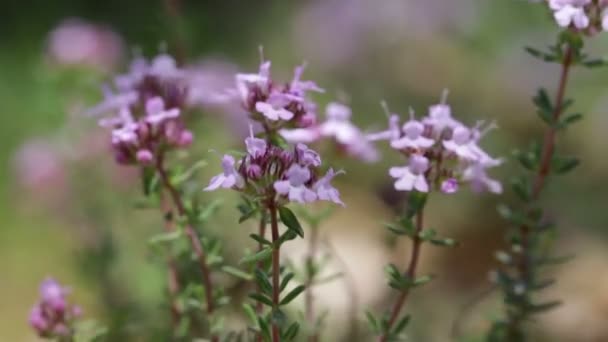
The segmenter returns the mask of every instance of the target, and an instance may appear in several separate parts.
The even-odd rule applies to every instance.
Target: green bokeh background
[[[324,104],[336,97],[347,98],[354,111],[354,120],[363,127],[382,128],[386,121],[378,102],[386,100],[392,110],[405,114],[410,105],[420,113],[437,100],[443,88],[450,88],[450,102],[457,117],[472,124],[477,119],[496,120],[501,128],[491,133],[483,143],[495,155],[507,156],[513,147],[525,145],[542,130],[529,97],[539,85],[553,92],[560,71],[557,65],[546,65],[524,54],[523,45],[546,46],[558,31],[542,6],[512,0],[400,1],[376,1],[374,6],[362,1],[184,1],[179,19],[169,17],[161,1],[57,1],[4,2],[0,19],[0,151],[0,293],[0,341],[34,340],[26,321],[29,309],[36,299],[38,283],[49,274],[72,286],[74,299],[82,303],[87,313],[108,322],[102,311],[104,298],[94,275],[87,275],[77,257],[82,237],[99,228],[112,227],[120,253],[111,268],[111,278],[124,280],[125,291],[147,311],[142,317],[153,316],[162,293],[162,268],[151,260],[144,238],[160,226],[154,212],[131,212],[130,205],[138,195],[138,183],[118,186],[107,176],[117,171],[110,158],[99,155],[74,161],[69,156],[94,123],[80,118],[77,125],[66,126],[72,104],[90,105],[99,100],[98,85],[110,75],[80,67],[56,67],[45,56],[47,34],[65,18],[76,17],[109,26],[122,36],[128,46],[136,46],[147,55],[154,55],[165,41],[171,52],[176,33],[184,39],[190,61],[207,56],[236,63],[241,70],[256,70],[258,59],[257,47],[262,44],[278,75],[288,77],[291,67],[308,60],[307,75],[329,91],[317,99]],[[580,257],[557,272],[567,283],[556,292],[567,303],[561,311],[537,324],[538,340],[572,341],[608,340],[608,329],[601,322],[608,319],[608,290],[606,227],[608,220],[608,161],[605,157],[608,98],[608,70],[574,70],[567,93],[577,100],[574,107],[587,115],[584,121],[565,132],[559,146],[565,151],[581,156],[584,162],[577,172],[555,180],[543,198],[550,214],[562,222],[558,250],[575,253]],[[431,221],[447,234],[458,237],[464,245],[456,251],[438,251],[424,268],[440,275],[436,283],[418,293],[426,299],[413,300],[413,341],[451,341],[449,328],[462,307],[487,286],[487,272],[493,265],[492,249],[500,247],[505,227],[494,212],[495,204],[511,197],[475,196],[464,193],[452,198],[433,198]],[[364,165],[350,161],[335,161],[348,171],[339,184],[348,206],[329,229],[370,231],[371,237],[382,233],[380,222],[390,218],[389,210],[378,195],[388,184],[386,169],[399,161],[388,153],[380,164]],[[15,153],[28,140],[42,138],[67,147],[68,200],[43,200],[46,189],[24,191],[14,167]],[[197,150],[204,154],[210,148],[237,148],[239,144],[217,117],[223,114],[206,111],[196,126]],[[497,301],[489,297],[489,305],[476,304],[477,314],[466,314],[465,335],[473,338],[482,332],[488,319],[498,312]],[[219,213],[217,233],[223,236],[238,236],[229,202]],[[601,56],[608,52],[608,39],[601,35],[591,40],[589,50]],[[228,243],[229,259],[236,260],[247,235]],[[561,335],[559,326],[565,322],[573,324],[567,331],[586,330],[586,334]],[[360,216],[379,223],[361,227],[349,227]],[[509,162],[496,174],[502,179],[517,166]],[[307,26],[311,17],[321,11],[319,27]],[[383,301],[368,304],[369,308],[391,302],[388,290]],[[204,174],[209,177],[217,167],[213,154],[208,158],[213,167]],[[408,245],[403,243],[395,256],[405,258]],[[334,60],[323,56],[344,55],[346,49],[354,53]],[[336,40],[328,46],[326,34]],[[348,208],[380,208],[365,211]],[[365,258],[365,251],[352,257]]]

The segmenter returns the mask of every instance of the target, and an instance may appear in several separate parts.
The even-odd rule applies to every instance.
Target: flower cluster
[[[58,338],[70,336],[72,333],[72,327],[73,321],[81,315],[81,309],[77,306],[70,305],[65,298],[69,291],[53,279],[49,278],[44,280],[40,287],[40,301],[32,308],[29,318],[29,322],[32,327],[40,337],[51,338]]]
[[[164,150],[168,148],[184,147],[189,146],[193,139],[192,133],[186,129],[180,115],[187,102],[188,86],[188,80],[185,72],[177,67],[173,58],[167,55],[161,55],[149,62],[143,59],[137,59],[132,63],[129,73],[115,77],[115,93],[107,88],[105,100],[90,111],[91,114],[112,113],[112,116],[106,117],[100,120],[100,125],[112,129],[112,146],[116,161],[121,164],[150,164]]]
[[[371,143],[365,138],[365,134],[351,121],[352,112],[350,108],[340,103],[332,102],[326,106],[326,121],[314,124],[304,128],[284,129],[278,131],[284,139],[291,143],[311,143],[316,142],[323,138],[332,140],[337,146],[339,151],[343,152],[347,155],[366,162],[372,162],[377,161],[379,156],[377,151]]]
[[[288,124],[297,127],[306,127],[316,123],[316,105],[307,99],[307,93],[312,92],[325,92],[312,81],[302,81],[302,74],[306,65],[298,66],[295,70],[293,80],[285,84],[278,83],[271,79],[270,74],[271,61],[264,61],[260,66],[259,72],[255,74],[236,74],[236,90],[239,98],[245,110],[249,113],[252,120],[262,123],[266,127],[270,126],[273,128],[282,127]]]
[[[594,33],[601,30],[608,31],[608,1],[604,0],[548,0],[548,7],[552,10],[554,18],[560,27],[573,27],[579,30],[585,30],[589,33]]]
[[[478,146],[479,141],[493,125],[482,128],[482,123],[478,123],[473,127],[469,127],[451,117],[451,108],[443,101],[441,103],[431,106],[428,115],[420,120],[415,119],[412,111],[410,115],[410,119],[399,128],[399,116],[395,114],[390,115],[388,130],[366,136],[371,140],[389,140],[391,147],[407,157],[409,162],[404,166],[392,167],[388,173],[396,180],[394,185],[396,190],[427,192],[432,191],[434,186],[437,190],[446,193],[455,193],[461,183],[469,183],[474,191],[487,191],[498,193],[502,191],[501,184],[487,175],[487,169],[501,164],[501,160],[492,158]]]
[[[265,140],[256,138],[252,135],[245,139],[247,154],[238,162],[230,155],[224,155],[222,162],[223,172],[212,178],[205,191],[211,191],[220,188],[230,188],[238,190],[248,195],[280,203],[286,201],[302,203],[308,203],[320,200],[330,201],[343,205],[338,190],[331,185],[331,180],[342,171],[335,172],[332,168],[322,177],[318,177],[318,169],[321,165],[320,155],[300,142],[291,150],[268,144]]]

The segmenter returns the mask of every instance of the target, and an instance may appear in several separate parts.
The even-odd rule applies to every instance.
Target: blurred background
[[[101,99],[100,85],[126,69],[134,50],[149,57],[168,50],[206,71],[205,82],[230,82],[234,71],[256,72],[259,63],[258,46],[263,44],[265,57],[273,61],[273,72],[276,78],[289,79],[293,67],[307,60],[306,75],[328,91],[316,97],[321,106],[337,98],[353,107],[353,120],[367,131],[383,129],[387,123],[379,101],[386,100],[392,110],[406,115],[409,105],[422,115],[439,97],[443,88],[450,88],[449,102],[456,117],[468,123],[496,120],[499,126],[482,143],[495,156],[508,156],[512,148],[526,145],[542,131],[529,98],[539,85],[554,91],[560,69],[531,58],[521,48],[526,45],[542,47],[552,42],[558,30],[542,6],[518,0],[446,0],[188,1],[104,1],[60,0],[3,3],[0,26],[0,203],[0,341],[36,341],[27,324],[28,312],[37,299],[39,282],[51,275],[72,288],[71,299],[82,304],[86,315],[112,327],[122,327],[113,340],[152,340],[145,326],[163,317],[164,274],[162,261],[152,258],[145,239],[162,229],[160,213],[131,209],[140,192],[136,170],[115,165],[109,152],[108,134],[82,113]],[[577,172],[555,180],[543,197],[548,210],[561,225],[556,251],[578,256],[573,261],[554,270],[560,282],[547,294],[564,300],[565,304],[532,325],[535,341],[608,341],[608,246],[606,226],[608,219],[608,159],[604,157],[608,124],[608,70],[576,70],[567,91],[587,118],[564,134],[559,147],[584,159]],[[507,227],[495,212],[496,203],[513,200],[509,196],[475,195],[463,190],[456,195],[432,197],[427,221],[442,234],[458,239],[463,244],[457,249],[424,248],[421,271],[439,276],[429,285],[415,292],[407,311],[414,314],[409,331],[412,341],[480,341],[492,318],[500,314],[500,299],[489,290],[488,272],[495,266],[494,252],[504,246],[503,237]],[[330,266],[349,275],[316,290],[318,306],[330,310],[325,341],[370,340],[362,312],[367,309],[378,312],[389,306],[394,295],[387,287],[382,268],[385,263],[407,264],[408,241],[391,242],[381,223],[391,219],[400,199],[392,191],[387,169],[400,161],[384,147],[382,161],[373,165],[340,158],[331,164],[348,172],[337,184],[348,207],[336,210],[322,228],[323,239],[335,255]],[[209,106],[198,112],[195,125],[196,151],[211,164],[199,178],[202,184],[220,168],[216,156],[205,151],[240,148],[241,137],[231,113]],[[235,262],[249,243],[237,220],[232,198],[223,202],[212,232],[225,239],[226,260]],[[306,245],[295,243],[285,253],[292,262],[301,263]],[[606,55],[608,40],[600,34],[588,48],[596,54]],[[503,181],[516,165],[508,163],[494,174]],[[358,311],[359,326],[351,321],[353,306]],[[212,192],[208,200],[226,195]]]

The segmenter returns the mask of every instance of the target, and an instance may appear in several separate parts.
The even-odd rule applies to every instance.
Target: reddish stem
[[[568,46],[564,55],[556,98],[552,115],[552,123],[545,132],[541,154],[540,166],[535,176],[532,191],[531,197],[533,201],[538,200],[543,190],[547,177],[551,170],[551,163],[554,155],[556,140],[557,124],[563,112],[564,97],[570,69],[572,65],[573,53],[572,48]],[[521,225],[519,229],[521,240],[522,256],[518,264],[517,268],[523,281],[527,285],[530,281],[532,276],[529,263],[530,255],[530,237],[531,227],[528,225]],[[511,319],[508,335],[512,337],[517,335],[519,331],[519,325],[522,317],[516,317]]]
[[[210,270],[207,263],[207,258],[199,237],[196,232],[190,224],[186,224],[185,229],[186,234],[188,237],[195,253],[199,259],[199,265],[202,275],[203,285],[205,289],[206,297],[206,309],[209,316],[213,314],[215,307],[214,308],[213,291]],[[163,157],[161,154],[157,159],[156,168],[162,183],[165,188],[169,193],[177,210],[177,213],[182,217],[187,217],[186,210],[182,199],[177,189],[173,186],[163,165]],[[211,339],[212,342],[220,341],[218,337],[212,334]]]
[[[412,238],[413,246],[411,253],[410,262],[406,272],[407,277],[412,280],[415,279],[417,267],[421,250],[422,240],[419,236],[423,229],[423,215],[424,208],[422,208],[416,213],[415,233]],[[405,305],[411,288],[408,287],[402,290],[393,308],[389,319],[387,328],[385,333],[379,337],[378,341],[383,342],[387,341],[389,332],[399,316],[402,309]]]
[[[314,297],[313,288],[315,277],[307,273],[305,299],[305,312],[307,320],[313,327],[313,330],[311,334],[308,338],[308,342],[317,342],[319,339],[318,333],[316,325],[316,320],[314,308]],[[310,238],[308,246],[308,254],[306,258],[306,264],[307,268],[314,263],[314,259],[317,252],[319,233],[319,227],[314,226],[310,231]]]
[[[271,218],[271,227],[273,247],[272,258],[272,287],[273,291],[272,294],[273,310],[278,310],[280,301],[280,246],[278,242],[280,237],[278,228],[277,211],[276,205],[273,201],[268,207]],[[272,325],[272,342],[280,342],[280,332],[279,327],[273,320]]]
[[[262,213],[261,216],[259,225],[258,230],[258,234],[263,238],[265,237],[266,227],[266,217],[265,213]],[[263,314],[264,304],[260,302],[256,302],[256,313],[260,316]],[[263,335],[259,333],[256,339],[259,342],[263,342]],[[260,261],[257,265],[258,268],[263,269],[264,267],[264,262]],[[262,251],[264,247],[263,243],[259,243],[258,248],[258,252]],[[257,291],[261,294],[261,289],[257,285]]]
[[[181,314],[175,300],[180,288],[177,267],[172,256],[169,255],[167,259],[168,273],[167,278],[168,288],[171,305],[172,317],[172,321],[175,328],[178,326]],[[171,232],[175,231],[175,227],[173,225],[173,212],[169,204],[168,204],[163,196],[161,199],[161,207],[164,217],[164,227],[166,232]]]

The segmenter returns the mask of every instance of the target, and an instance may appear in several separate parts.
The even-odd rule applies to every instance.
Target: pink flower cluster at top
[[[389,129],[385,131],[368,135],[369,141],[386,140],[390,141],[390,146],[408,158],[407,164],[403,166],[392,167],[389,171],[390,176],[396,179],[394,186],[396,190],[427,192],[437,190],[446,193],[453,193],[457,191],[461,183],[468,183],[476,191],[489,191],[495,193],[500,193],[502,188],[501,184],[487,175],[487,169],[500,165],[502,160],[493,158],[480,148],[478,142],[493,125],[482,128],[482,123],[469,127],[458,121],[451,116],[451,108],[443,100],[442,103],[430,106],[428,115],[419,120],[414,118],[414,114],[410,112],[410,118],[400,127],[400,117],[395,114],[390,115],[389,122]]]
[[[29,323],[39,336],[49,338],[64,338],[73,334],[72,327],[73,321],[81,315],[81,309],[77,306],[70,305],[65,298],[69,291],[53,279],[48,278],[40,285],[40,301],[32,308],[29,318]]]
[[[296,67],[293,78],[290,82],[282,83],[277,82],[271,78],[270,71],[271,61],[263,61],[257,74],[236,74],[236,88],[226,91],[233,96],[223,96],[227,100],[236,99],[247,113],[252,121],[257,123],[267,131],[275,131],[289,143],[294,144],[300,143],[311,144],[327,139],[336,144],[338,151],[352,157],[368,162],[378,161],[378,154],[373,145],[368,142],[361,130],[351,122],[351,110],[347,106],[337,103],[330,103],[326,109],[326,119],[322,123],[317,119],[317,104],[310,100],[308,94],[312,92],[321,93],[325,91],[314,82],[301,80],[305,65]]]
[[[175,61],[169,55],[160,55],[149,62],[142,58],[137,59],[132,63],[129,73],[115,77],[114,88],[108,87],[105,92],[105,100],[88,112],[93,115],[111,113],[100,120],[100,125],[112,129],[112,146],[116,161],[121,164],[138,164],[147,165],[152,163],[166,149],[186,147],[190,145],[193,139],[193,134],[186,129],[180,114],[187,104],[188,86],[188,74],[177,67]]]
[[[334,176],[340,173],[331,169],[322,177],[317,177],[318,169],[321,164],[321,159],[317,152],[300,143],[290,150],[268,144],[265,140],[256,138],[252,135],[245,139],[247,154],[238,162],[230,155],[225,155],[222,160],[223,172],[212,178],[205,190],[210,191],[220,188],[236,189],[248,195],[278,201],[288,201],[302,203],[309,203],[319,200],[331,201],[338,204],[343,205],[338,192],[330,183]]]
[[[553,13],[554,18],[559,26],[564,27],[573,27],[579,30],[585,30],[589,33],[595,33],[599,31],[608,31],[608,1],[604,0],[547,0],[548,5]]]

